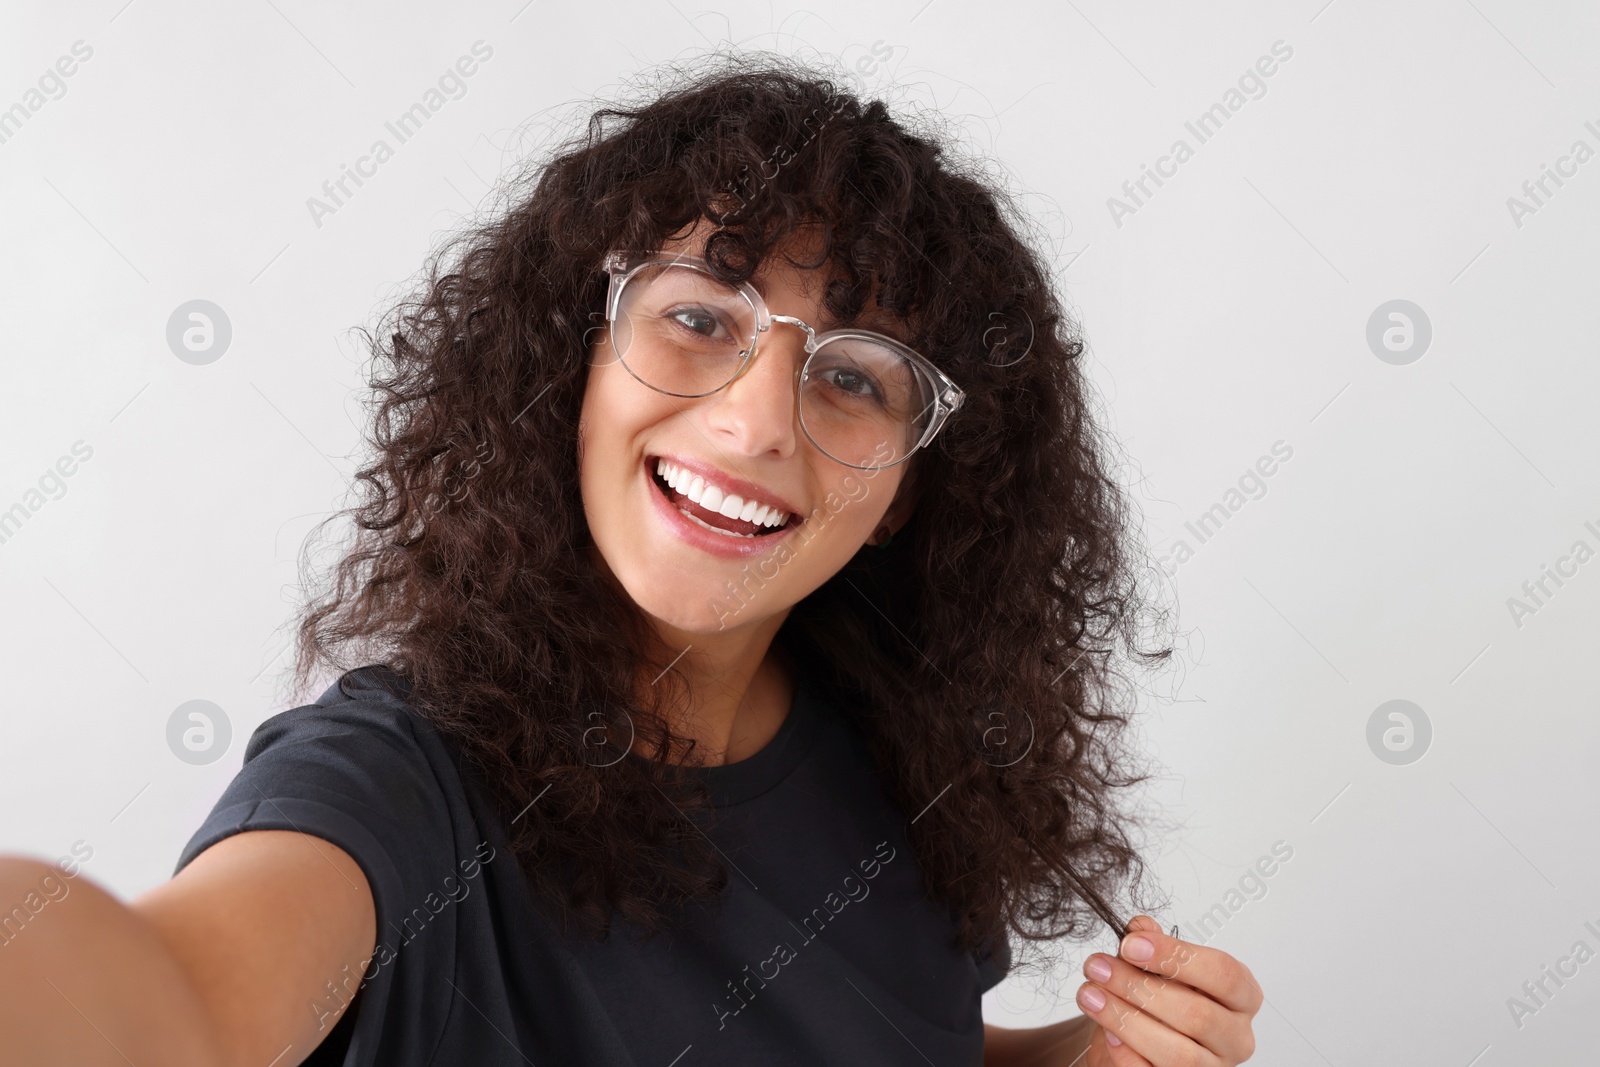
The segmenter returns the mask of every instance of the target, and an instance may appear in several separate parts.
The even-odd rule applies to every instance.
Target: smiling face
[[[914,460],[873,471],[847,467],[818,450],[802,429],[797,415],[796,376],[806,359],[804,330],[774,322],[743,374],[714,394],[691,398],[667,395],[641,383],[618,360],[605,331],[595,331],[579,430],[580,488],[597,560],[648,615],[682,633],[708,635],[740,630],[775,630],[792,606],[832,577],[883,524],[897,530],[909,514],[912,494],[900,492]],[[820,333],[838,326],[823,311],[823,270],[798,269],[774,255],[754,278],[772,314],[798,316]],[[704,218],[688,236],[667,243],[662,252],[700,255],[712,225]],[[881,312],[860,322],[865,328],[893,332],[894,319]],[[810,263],[813,249],[800,237],[795,258]],[[744,537],[758,528],[773,532]]]

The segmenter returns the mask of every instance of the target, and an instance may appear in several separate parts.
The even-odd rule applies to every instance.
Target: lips
[[[708,509],[692,500],[684,493],[670,487],[654,469],[655,459],[646,459],[646,467],[651,479],[657,490],[680,512],[707,527],[746,539],[769,537],[787,530],[792,524],[792,520],[779,527],[764,526],[753,522],[730,517]]]

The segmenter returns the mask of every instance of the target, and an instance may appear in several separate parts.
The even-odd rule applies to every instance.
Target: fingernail
[[[1089,1011],[1094,1012],[1100,1011],[1104,1007],[1106,1002],[1105,995],[1097,988],[1091,985],[1086,985],[1080,991],[1080,1001]]]
[[[1105,1031],[1105,1035],[1107,1044],[1114,1047],[1122,1045],[1122,1041],[1109,1031]]]
[[[1152,942],[1140,936],[1130,936],[1122,942],[1122,954],[1130,960],[1141,962],[1149,960],[1154,954],[1154,946]]]
[[[1103,984],[1110,982],[1114,971],[1104,957],[1094,955],[1087,963],[1085,969],[1089,977]]]

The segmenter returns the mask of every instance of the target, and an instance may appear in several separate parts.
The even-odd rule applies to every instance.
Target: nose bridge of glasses
[[[735,380],[744,376],[752,367],[755,355],[763,349],[763,334],[770,334],[771,323],[786,323],[804,331],[806,337],[802,350],[802,356],[807,357],[817,348],[815,331],[803,320],[793,316],[774,314],[768,314],[768,323],[765,329],[758,328],[752,344],[752,350],[736,375]],[[796,363],[793,376],[798,379],[801,372],[800,364]]]
[[[785,323],[796,327],[804,331],[807,337],[805,348],[809,352],[816,347],[816,332],[810,325],[803,320],[795,316],[772,314],[768,317],[775,323]]]
[[[806,339],[799,357],[794,363],[791,376],[793,384],[799,380],[802,370],[802,365],[815,347],[815,334],[807,324],[795,317],[772,314],[768,316],[769,320],[768,327],[764,331],[758,327],[744,359],[732,378],[724,387],[731,387],[734,383],[746,378],[754,368],[757,356],[766,350],[765,337],[770,335],[772,323],[782,322],[796,326],[806,332]]]

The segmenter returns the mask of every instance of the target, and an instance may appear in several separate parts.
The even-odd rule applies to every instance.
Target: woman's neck
[[[792,707],[796,681],[796,663],[784,642],[768,639],[758,659],[754,649],[746,648],[743,655],[721,660],[729,665],[719,670],[716,664],[718,649],[702,651],[693,646],[673,665],[687,676],[690,692],[671,719],[673,733],[695,739],[695,761],[710,767],[742,761],[762,750],[778,732]]]

